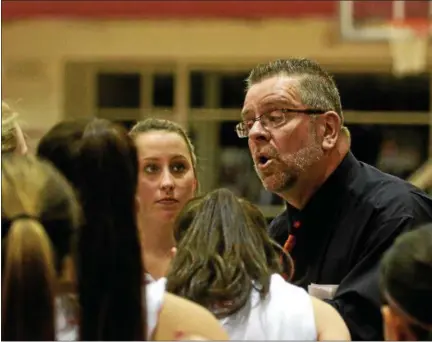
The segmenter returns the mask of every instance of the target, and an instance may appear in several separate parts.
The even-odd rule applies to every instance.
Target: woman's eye
[[[172,168],[173,172],[180,173],[184,172],[186,170],[186,166],[182,163],[176,163],[178,164],[173,164],[171,168]]]
[[[149,174],[150,174],[154,173],[158,171],[158,167],[156,165],[152,164],[149,164],[144,167],[144,172],[145,172]]]

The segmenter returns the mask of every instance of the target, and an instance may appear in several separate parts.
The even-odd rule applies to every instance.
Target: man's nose
[[[249,132],[248,137],[249,139],[257,141],[267,141],[270,139],[270,135],[268,131],[264,128],[260,120],[255,120]]]

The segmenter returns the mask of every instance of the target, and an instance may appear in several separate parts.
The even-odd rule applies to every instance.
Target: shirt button
[[[298,229],[300,228],[301,224],[301,222],[299,221],[294,221],[293,224],[293,228]]]

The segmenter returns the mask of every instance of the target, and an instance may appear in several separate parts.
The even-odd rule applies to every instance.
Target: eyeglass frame
[[[275,109],[265,113],[251,120],[253,121],[251,128],[256,121],[260,121],[264,129],[268,131],[268,125],[264,125],[262,121],[261,122],[262,118],[267,116],[274,111],[278,111],[282,112],[284,118],[283,122],[277,124],[270,128],[275,128],[279,127],[283,125],[287,122],[286,118],[286,114],[293,113],[297,113],[309,115],[320,115],[324,114],[328,112],[328,110],[316,109],[300,109],[284,108],[279,109]],[[246,125],[244,120],[238,123],[235,127],[235,131],[240,139],[248,138],[250,129],[245,136],[240,136],[239,130],[243,130],[239,126],[243,124]]]

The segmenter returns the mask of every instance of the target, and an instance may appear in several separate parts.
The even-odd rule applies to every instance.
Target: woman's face
[[[192,159],[187,145],[183,138],[178,134],[174,132],[158,131],[155,130],[139,134],[136,139],[136,143],[139,156],[139,182],[138,189],[140,204],[140,214],[145,219],[149,218],[153,219],[155,218],[164,222],[173,222],[182,208],[194,195],[197,183],[193,168]]]

